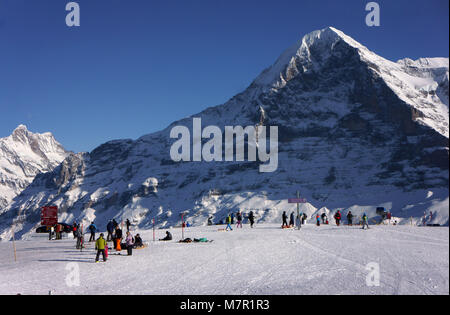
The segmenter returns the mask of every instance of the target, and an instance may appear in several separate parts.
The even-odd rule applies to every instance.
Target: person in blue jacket
[[[107,241],[111,241],[112,239],[113,234],[114,230],[114,224],[112,220],[110,220],[107,225],[107,233],[108,231],[107,237]]]
[[[93,222],[89,225],[88,230],[90,231],[91,235],[89,241],[89,242],[96,241],[95,238],[95,234],[97,230],[97,228],[94,222]]]

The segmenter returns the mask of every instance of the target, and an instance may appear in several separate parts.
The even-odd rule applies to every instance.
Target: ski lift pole
[[[302,220],[301,222],[300,213],[299,204],[297,201],[297,215],[299,224],[298,225],[298,230],[302,229],[301,228]],[[298,200],[300,198],[300,194],[298,190],[297,191],[297,196]]]
[[[152,221],[153,225],[153,240],[155,243],[155,221],[154,217]]]
[[[182,212],[181,216],[182,230],[182,240],[184,240],[184,215]]]
[[[14,227],[13,225],[12,233],[13,245],[14,257],[14,261],[17,262],[16,250],[15,241]]]

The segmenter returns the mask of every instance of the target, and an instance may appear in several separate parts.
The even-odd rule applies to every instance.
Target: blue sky
[[[81,27],[69,28],[65,23],[67,0],[0,0],[0,137],[8,136],[18,124],[25,124],[33,132],[51,132],[67,149],[75,151],[90,151],[107,140],[138,137],[164,128],[175,120],[194,114],[208,107],[223,103],[246,88],[261,71],[272,64],[281,53],[305,34],[331,25],[343,31],[375,52],[393,61],[406,57],[415,59],[421,57],[448,57],[449,43],[449,0],[408,1],[404,0],[377,1],[381,9],[381,26],[369,28],[365,23],[365,5],[370,1],[358,0],[279,0],[275,1],[255,0],[78,0],[81,10]]]

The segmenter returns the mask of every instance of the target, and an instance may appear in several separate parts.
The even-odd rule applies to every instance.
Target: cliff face
[[[424,211],[448,201],[448,59],[432,58],[391,62],[375,54],[334,27],[308,34],[282,54],[275,64],[262,72],[248,88],[222,105],[212,107],[194,116],[175,122],[165,130],[144,136],[137,140],[121,140],[105,143],[89,154],[71,155],[51,173],[38,175],[33,183],[16,200],[0,218],[0,223],[12,220],[19,214],[24,218],[17,228],[23,235],[38,224],[37,213],[40,206],[47,204],[59,205],[62,219],[69,221],[76,219],[97,220],[105,224],[109,218],[129,218],[141,227],[149,226],[153,217],[161,227],[179,223],[180,213],[185,212],[193,224],[204,224],[209,216],[221,220],[229,211],[254,209],[262,221],[277,221],[281,211],[293,208],[286,202],[298,189],[308,201],[301,210],[311,216],[325,206],[332,212],[339,208],[352,208],[355,215],[362,211],[375,215],[376,206],[385,206],[397,216],[406,218],[422,216]],[[260,122],[260,113],[264,111],[264,125],[278,126],[279,142],[278,170],[272,173],[258,172],[259,162],[173,162],[169,154],[171,145],[175,140],[169,136],[172,127],[182,124],[192,129],[192,117],[201,117],[203,125],[228,126],[254,126]],[[439,217],[442,224],[448,223],[448,212]],[[9,235],[4,225],[3,238]]]
[[[27,187],[33,180],[37,174],[51,171],[64,160],[68,153],[55,139],[51,133],[46,133],[42,134],[29,132],[25,125],[19,125],[10,136],[0,139],[0,211]]]

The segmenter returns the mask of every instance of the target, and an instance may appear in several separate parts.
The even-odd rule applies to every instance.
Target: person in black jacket
[[[339,226],[340,226],[341,215],[340,210],[338,210],[334,217],[336,222],[336,225]]]
[[[110,220],[107,225],[107,241],[111,241],[112,239],[113,234],[114,230],[115,229],[114,224],[112,220]]]
[[[248,219],[250,223],[250,227],[253,228],[254,222],[254,216],[253,211],[250,211],[249,216],[248,214]]]
[[[294,217],[294,212],[291,212],[290,216],[290,220],[289,225],[290,227],[294,227],[294,219],[295,215]]]
[[[321,215],[322,223],[322,224],[326,224],[327,217],[326,213],[324,213]]]
[[[282,224],[282,228],[287,227],[289,227],[287,221],[287,216],[286,211],[283,211],[282,218],[283,223]]]
[[[134,243],[134,247],[137,248],[144,246],[142,238],[141,239],[140,234],[136,234]]]
[[[352,226],[353,215],[351,211],[349,211],[347,215],[347,219],[349,227],[350,226]]]
[[[121,246],[120,246],[123,234],[122,235],[122,230],[121,230],[118,225],[115,230],[115,233],[113,241],[114,241],[114,249],[118,250],[120,248],[121,250]]]
[[[172,234],[168,231],[166,231],[166,237],[162,239],[158,239],[161,241],[168,241],[172,240]]]

